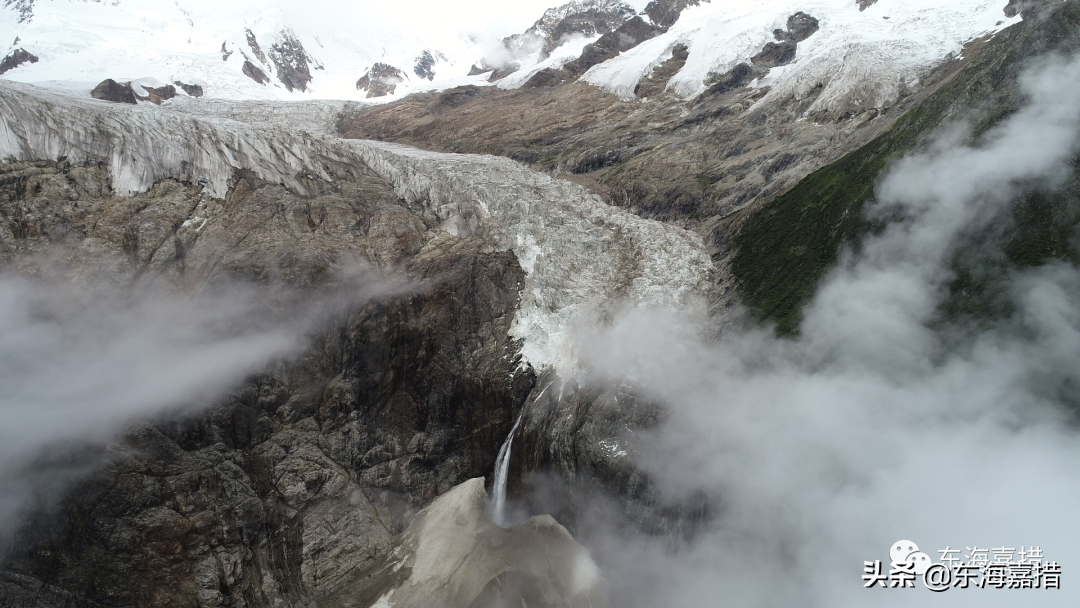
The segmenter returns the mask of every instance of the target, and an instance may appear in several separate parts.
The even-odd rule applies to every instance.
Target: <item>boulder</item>
[[[96,99],[120,103],[137,104],[137,99],[130,83],[119,83],[111,79],[106,79],[99,84],[91,91],[91,95]]]

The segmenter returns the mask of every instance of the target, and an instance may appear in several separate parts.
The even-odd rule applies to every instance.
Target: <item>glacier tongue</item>
[[[554,367],[564,379],[579,374],[573,347],[575,323],[601,319],[605,307],[624,302],[639,306],[664,307],[687,303],[706,294],[712,283],[713,264],[699,236],[671,225],[645,219],[609,205],[581,186],[531,170],[503,157],[434,153],[389,143],[338,139],[289,126],[298,124],[321,131],[334,107],[306,104],[290,107],[268,104],[262,112],[255,103],[165,106],[131,106],[76,97],[19,83],[0,81],[0,157],[108,163],[114,191],[122,196],[144,191],[163,178],[202,183],[213,197],[224,197],[236,170],[249,170],[260,178],[305,193],[305,181],[314,178],[330,181],[343,172],[376,172],[410,204],[419,205],[452,236],[483,238],[492,251],[513,250],[527,276],[511,335],[523,341],[522,356],[536,367]]]
[[[510,159],[490,156],[432,153],[389,143],[360,140],[354,144],[366,163],[394,186],[399,196],[411,203],[424,205],[442,220],[444,229],[457,236],[482,235],[497,249],[512,249],[527,275],[517,318],[510,333],[524,342],[522,356],[536,367],[553,366],[567,380],[580,374],[574,350],[574,331],[576,323],[596,320],[604,306],[620,302],[651,308],[688,304],[708,291],[714,266],[699,236],[677,227],[646,219],[608,205],[583,187],[533,171]]]

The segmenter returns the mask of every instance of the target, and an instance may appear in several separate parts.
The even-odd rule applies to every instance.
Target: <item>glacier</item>
[[[384,142],[342,139],[326,134],[340,104],[271,104],[215,102],[199,113],[203,102],[161,106],[117,104],[79,97],[36,86],[0,80],[0,157],[22,160],[65,160],[71,163],[106,163],[116,195],[125,196],[144,191],[165,178],[203,185],[211,197],[225,197],[235,172],[243,170],[303,194],[310,179],[333,181],[357,172],[376,173],[442,231],[456,238],[479,237],[493,251],[513,251],[527,276],[511,335],[522,342],[522,358],[537,368],[551,367],[567,380],[583,373],[571,344],[578,322],[602,320],[610,308],[627,304],[652,308],[700,302],[711,289],[715,267],[700,236],[678,227],[643,218],[608,204],[582,186],[538,172],[510,159],[491,156],[437,153]]]

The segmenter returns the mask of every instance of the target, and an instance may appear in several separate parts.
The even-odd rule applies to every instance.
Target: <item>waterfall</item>
[[[507,527],[505,519],[505,509],[509,463],[513,439],[524,415],[524,407],[512,429],[499,451],[495,467],[490,510],[491,519],[501,527]]]

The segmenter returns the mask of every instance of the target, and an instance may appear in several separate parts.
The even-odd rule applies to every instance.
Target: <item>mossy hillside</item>
[[[899,119],[892,129],[860,149],[814,173],[750,217],[734,241],[738,249],[733,265],[741,296],[757,320],[775,324],[779,335],[797,334],[803,307],[812,297],[823,275],[836,263],[843,246],[858,248],[860,241],[876,227],[864,217],[865,206],[873,199],[875,185],[895,160],[928,144],[941,125],[960,120],[968,121],[976,137],[1016,111],[1024,102],[1018,79],[1023,71],[1048,53],[1071,55],[1080,50],[1080,2],[1071,0],[1041,18],[1016,25],[972,51],[978,55],[948,83]],[[946,317],[1002,315],[1008,310],[996,303],[986,304],[987,295],[999,287],[1011,267],[1039,265],[1052,258],[1078,260],[1075,234],[1079,219],[1078,179],[1053,193],[1036,187],[1017,200],[1011,222],[984,231],[956,253],[957,280],[951,287],[951,296],[942,310]],[[1002,247],[986,247],[988,237]]]

